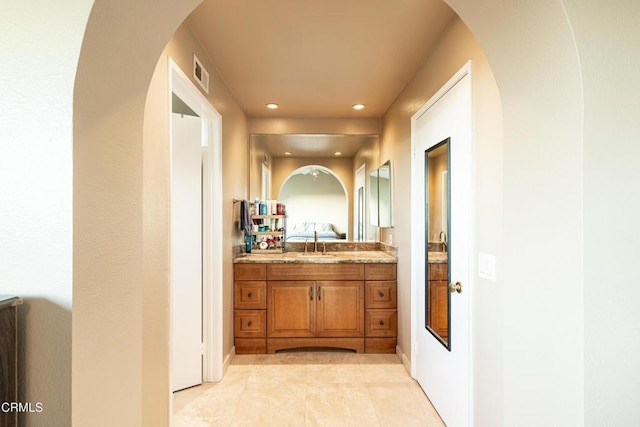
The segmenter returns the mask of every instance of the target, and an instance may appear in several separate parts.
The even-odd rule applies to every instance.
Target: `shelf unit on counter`
[[[255,237],[256,241],[252,248],[252,253],[261,254],[278,253],[282,253],[285,251],[286,229],[286,215],[268,214],[270,215],[251,215],[252,223],[260,222],[260,225],[267,225],[267,221],[269,221],[269,227],[271,221],[276,221],[276,226],[281,230],[269,231],[253,231],[252,229],[251,235]],[[270,237],[280,238],[280,245],[273,248],[261,249],[258,247],[260,240],[265,236],[272,236]],[[277,221],[281,221],[280,225]]]

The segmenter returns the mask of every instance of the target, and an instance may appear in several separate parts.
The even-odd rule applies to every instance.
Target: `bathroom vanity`
[[[395,353],[397,338],[397,305],[396,258],[381,251],[354,251],[350,252],[330,252],[326,254],[293,252],[279,254],[259,255],[251,254],[237,258],[234,262],[234,325],[235,347],[237,354],[274,353],[279,350],[301,348],[341,348],[354,350],[360,353]]]

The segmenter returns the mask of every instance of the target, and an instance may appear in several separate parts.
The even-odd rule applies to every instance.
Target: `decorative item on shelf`
[[[284,252],[286,227],[286,215],[273,214],[272,213],[261,215],[251,215],[251,223],[252,221],[251,233],[255,241],[253,248],[253,253],[273,253]],[[264,202],[260,202],[260,206],[264,203],[267,207],[267,212],[272,211],[277,212],[279,208],[284,212],[284,204],[281,209],[277,206],[281,204],[280,202],[268,200]]]

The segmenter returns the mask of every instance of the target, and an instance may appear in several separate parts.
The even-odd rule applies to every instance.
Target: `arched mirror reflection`
[[[290,176],[284,181],[278,193],[278,200],[284,203],[287,208],[287,227],[286,242],[303,242],[307,239],[317,239],[323,241],[345,240],[348,227],[348,198],[345,185],[331,169],[318,165],[311,164],[302,167],[292,172]]]
[[[450,267],[449,251],[450,221],[450,139],[447,139],[425,151],[425,199],[427,204],[425,222],[426,226],[427,258],[425,275],[426,279],[426,327],[445,347],[450,348],[450,293],[448,288]]]

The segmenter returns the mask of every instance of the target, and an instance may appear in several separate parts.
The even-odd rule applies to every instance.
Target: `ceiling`
[[[274,157],[287,157],[286,152],[290,152],[292,157],[335,157],[336,151],[341,153],[340,157],[353,157],[364,145],[373,139],[377,140],[377,135],[335,135],[313,134],[289,134],[285,135],[263,134],[257,134],[252,136],[262,144],[263,149]]]
[[[202,42],[217,70],[241,107],[249,117],[296,117],[379,118],[411,79],[454,15],[451,9],[440,0],[206,0],[188,17],[187,22]],[[350,107],[357,103],[364,103],[366,108],[357,112]],[[265,105],[272,102],[280,105],[278,110],[268,110]]]

